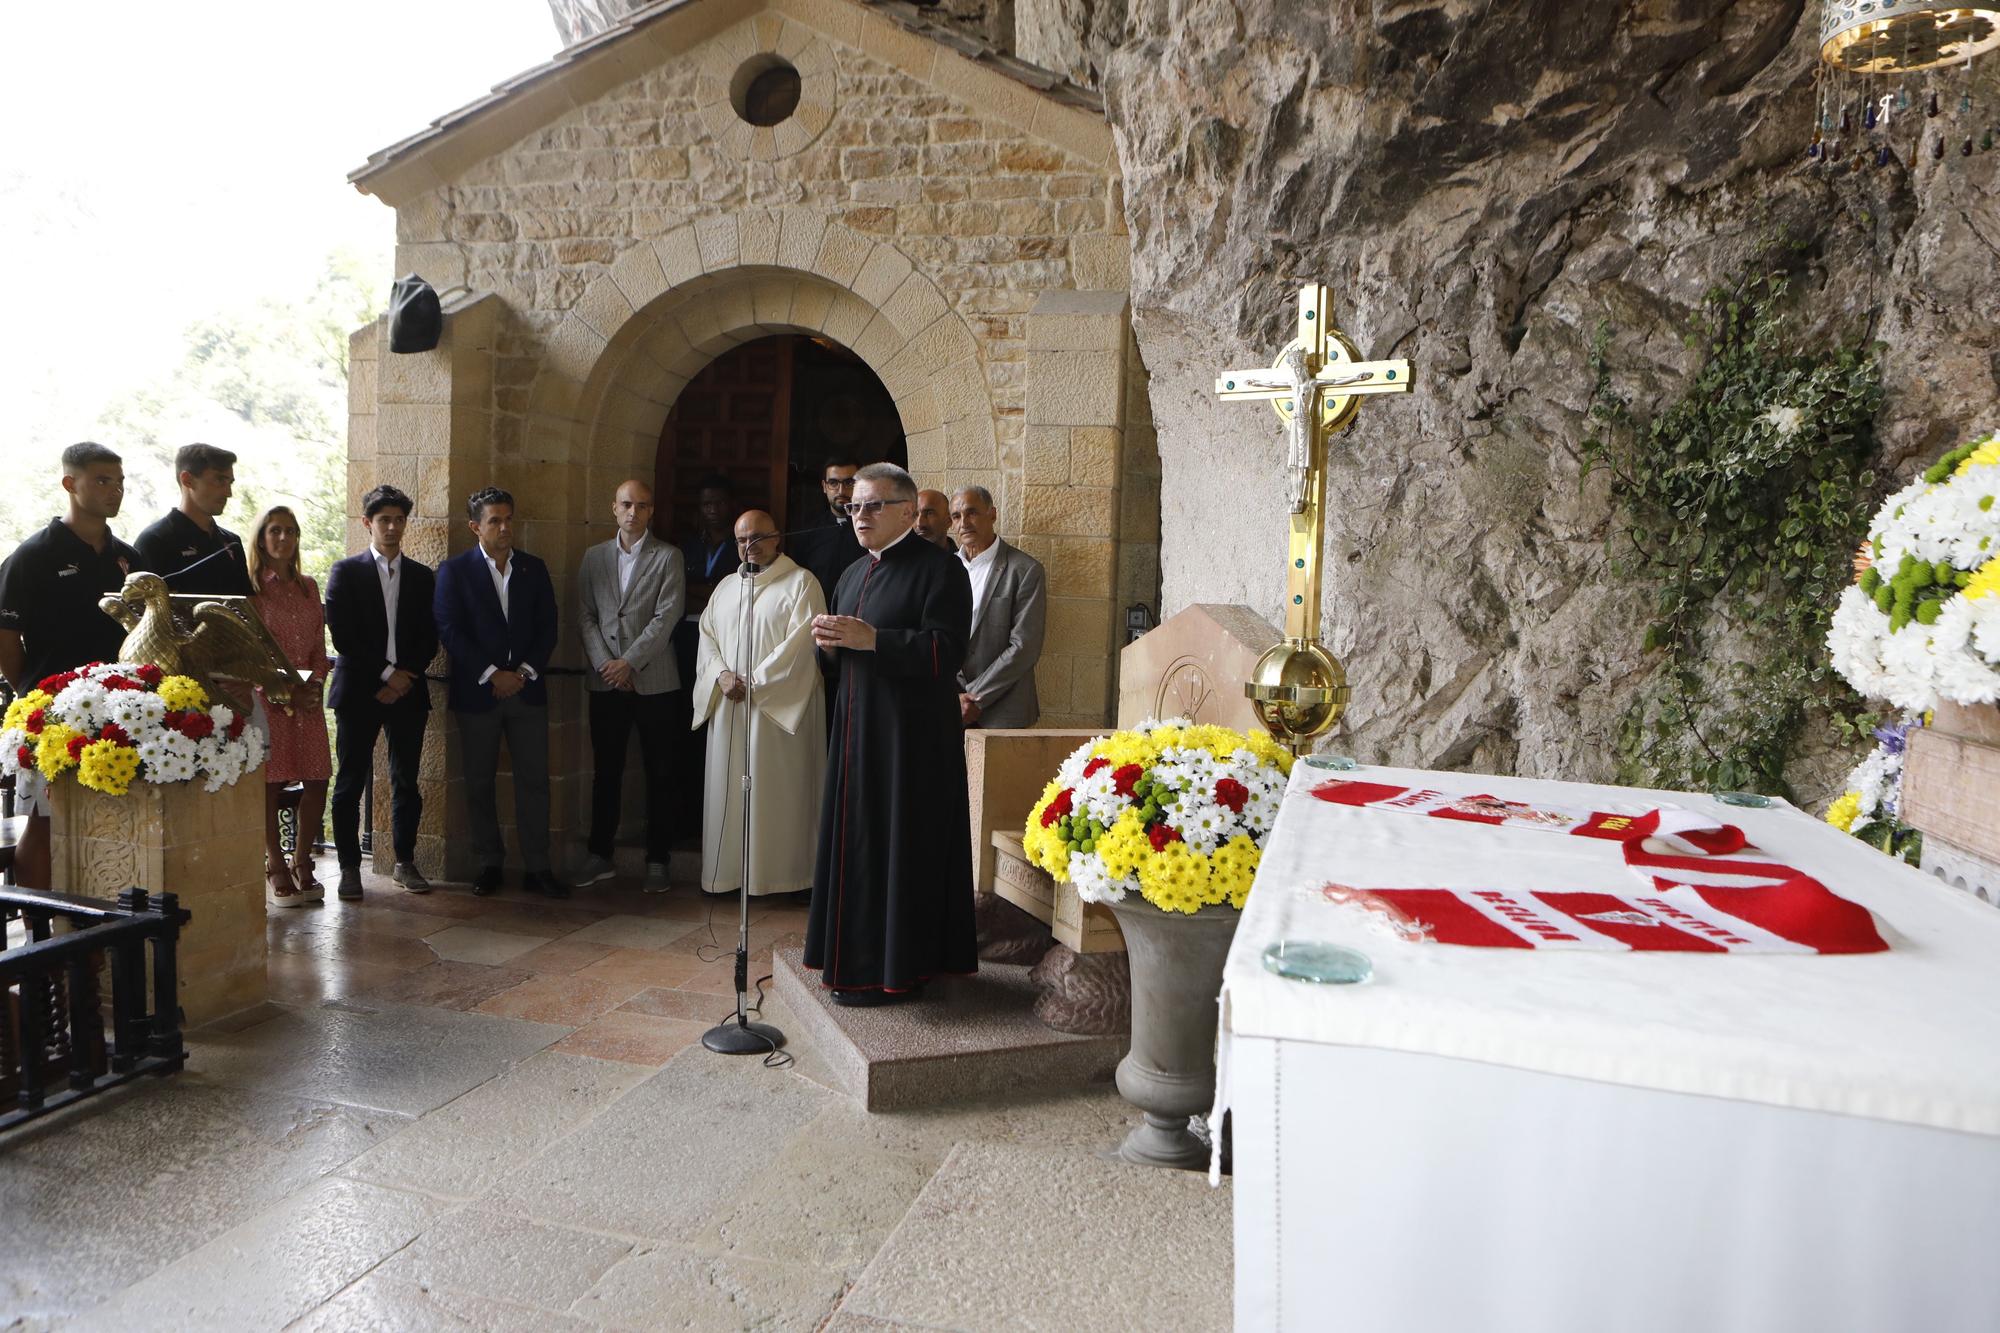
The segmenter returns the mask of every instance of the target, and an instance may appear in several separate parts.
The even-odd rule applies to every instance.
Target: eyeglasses
[[[749,549],[767,541],[773,540],[777,537],[777,533],[767,533],[736,539],[736,546],[740,549]]]
[[[851,490],[855,483],[855,478],[824,478],[822,482],[823,487],[833,489]]]
[[[850,502],[840,507],[851,517],[875,516],[887,505],[911,503],[909,499],[897,499],[893,500],[873,500],[866,502]]]

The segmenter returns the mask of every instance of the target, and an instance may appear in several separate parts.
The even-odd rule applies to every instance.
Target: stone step
[[[836,1007],[817,973],[803,967],[800,949],[779,950],[774,957],[775,987],[840,1089],[872,1112],[978,1100],[996,1095],[1078,1088],[1109,1081],[1129,1045],[1129,1036],[1075,1036],[1053,1031],[1037,1018],[1033,1009],[1039,992],[1026,967],[983,962],[977,975],[933,981],[922,999],[876,1008]]]

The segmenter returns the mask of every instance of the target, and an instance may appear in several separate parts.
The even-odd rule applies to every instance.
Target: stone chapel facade
[[[348,499],[352,548],[360,549],[359,497],[386,481],[416,498],[407,549],[430,564],[469,545],[462,504],[474,489],[496,483],[518,496],[518,545],[546,559],[566,601],[584,548],[610,537],[610,494],[624,476],[654,477],[663,433],[680,393],[721,353],[772,334],[805,334],[858,356],[893,400],[912,473],[926,486],[986,485],[998,499],[1001,535],[1039,558],[1049,570],[1049,633],[1037,680],[1045,727],[1109,722],[1126,607],[1158,608],[1159,461],[1128,309],[1129,251],[1112,139],[1094,95],[896,9],[850,0],[660,0],[368,161],[351,180],[397,210],[397,273],[419,273],[446,295],[446,335],[435,352],[390,354],[382,323],[357,331],[351,343]],[[552,702],[552,802],[559,841],[580,826],[590,778],[580,679],[563,678]],[[436,725],[425,760],[424,864],[465,872],[450,788],[456,729]],[[556,666],[583,664],[573,617],[566,615]]]

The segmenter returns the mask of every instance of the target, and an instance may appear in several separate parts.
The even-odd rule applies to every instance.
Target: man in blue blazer
[[[394,879],[410,893],[428,893],[430,886],[415,864],[416,836],[422,809],[417,770],[431,703],[425,673],[439,646],[433,610],[435,576],[429,567],[401,553],[401,544],[412,505],[410,498],[394,486],[380,485],[362,498],[370,548],[333,565],[326,584],[325,616],[337,656],[329,699],[337,721],[338,765],[331,806],[339,868],[338,897],[350,900],[362,897],[358,829],[361,798],[371,779],[376,738],[386,732],[391,786]]]
[[[433,606],[439,634],[450,660],[448,702],[459,721],[472,845],[478,867],[473,886],[475,894],[490,895],[500,888],[504,852],[496,805],[496,774],[503,735],[512,764],[517,842],[525,867],[524,888],[552,897],[568,897],[569,889],[550,872],[547,688],[544,677],[557,640],[557,607],[547,565],[537,557],[514,550],[514,503],[510,493],[492,486],[472,494],[467,503],[469,524],[478,544],[440,564]]]

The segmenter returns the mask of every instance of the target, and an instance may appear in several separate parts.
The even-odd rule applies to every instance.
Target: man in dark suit
[[[410,893],[428,893],[430,886],[415,863],[416,835],[422,809],[418,778],[420,751],[431,705],[424,673],[439,646],[433,613],[434,571],[402,553],[401,544],[413,502],[394,486],[380,485],[363,496],[363,511],[370,538],[369,549],[335,563],[327,578],[325,616],[337,656],[329,699],[337,724],[337,774],[330,805],[339,865],[338,897],[349,900],[362,898],[359,814],[362,796],[372,779],[372,759],[378,735],[386,733],[391,787],[394,880]]]
[[[788,545],[794,561],[807,569],[819,580],[826,605],[834,605],[834,591],[841,574],[865,553],[855,537],[845,506],[852,499],[858,465],[851,458],[836,456],[828,459],[822,467],[822,488],[828,511],[812,519],[800,521]]]
[[[439,566],[433,605],[439,636],[450,659],[448,703],[459,720],[472,848],[479,867],[472,886],[476,895],[491,895],[500,887],[504,855],[496,804],[496,774],[503,735],[511,758],[517,838],[525,869],[524,888],[551,897],[567,897],[570,889],[552,875],[550,857],[547,692],[544,676],[557,639],[557,607],[546,563],[513,547],[514,505],[510,493],[490,486],[471,495],[467,505],[469,524],[478,544]]]

